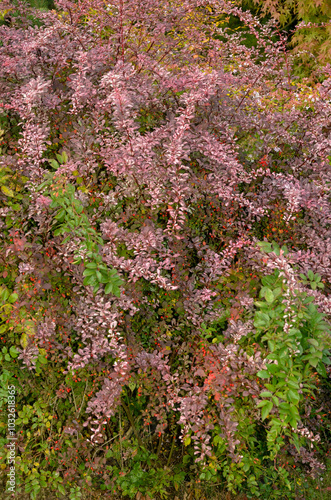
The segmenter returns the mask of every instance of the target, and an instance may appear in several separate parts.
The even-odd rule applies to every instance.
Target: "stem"
[[[121,463],[121,468],[123,471],[123,462],[122,445],[122,434],[121,417],[121,411],[120,409],[120,414],[119,427],[120,431],[119,433],[120,447]]]
[[[171,447],[167,462],[167,467],[169,466],[173,452],[175,445],[176,434],[175,436],[174,434]]]
[[[143,444],[139,435],[135,427],[134,421],[132,415],[128,406],[122,401],[121,403],[126,413],[132,427],[134,433],[140,446],[141,446],[142,448]]]
[[[74,394],[74,390],[72,389],[71,393],[72,395],[75,408],[76,414],[78,410],[77,407],[76,402]]]
[[[82,409],[84,403],[84,399],[88,383],[86,380],[86,383],[83,395],[81,404],[77,417],[78,417]]]
[[[157,456],[159,457],[160,452],[163,439],[163,435],[161,435],[159,439],[158,446],[156,453]]]
[[[96,448],[92,457],[92,461],[93,460],[97,452],[99,451],[105,446],[111,442],[115,439],[121,435],[119,434],[115,436],[110,439],[101,445],[100,447]]]

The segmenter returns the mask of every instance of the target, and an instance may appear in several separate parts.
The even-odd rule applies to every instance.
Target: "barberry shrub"
[[[0,2],[2,12],[10,12],[10,22],[0,26],[1,162],[1,319],[3,386],[16,385],[17,437],[16,490],[35,499],[45,490],[51,495],[124,497],[184,495],[184,488],[215,491],[219,488],[260,498],[296,497],[299,477],[322,474],[329,436],[328,423],[322,435],[322,416],[328,417],[327,388],[330,339],[330,143],[330,68],[320,68],[324,83],[313,87],[300,85],[292,75],[292,62],[272,21],[262,27],[257,18],[225,1],[58,0],[53,11],[36,11],[22,2]],[[1,454],[4,488],[7,478],[6,389],[0,393],[2,409]],[[234,34],[223,25],[224,14],[238,17],[247,29]],[[244,44],[246,32],[257,40],[250,49]]]

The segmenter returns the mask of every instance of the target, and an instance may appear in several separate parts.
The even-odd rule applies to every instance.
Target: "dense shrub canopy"
[[[10,12],[10,22],[0,26],[1,166],[2,295],[3,381],[17,386],[20,486],[35,496],[42,487],[65,492],[70,480],[79,493],[84,487],[133,497],[138,493],[163,496],[171,482],[178,490],[188,474],[196,473],[210,484],[222,483],[231,492],[244,491],[263,498],[278,498],[273,482],[282,496],[295,494],[287,457],[304,470],[323,471],[324,465],[314,452],[325,453],[326,439],[320,443],[317,408],[327,408],[319,384],[328,377],[330,298],[330,240],[331,69],[321,67],[322,83],[313,87],[300,83],[292,75],[292,58],[285,50],[285,38],[275,34],[273,21],[262,26],[251,14],[223,1],[57,1],[55,10],[38,13],[21,2],[1,4],[1,11]],[[246,47],[244,30],[234,34],[226,29],[224,14],[237,16],[257,41],[252,48]],[[40,431],[36,452],[28,438],[31,427]],[[33,462],[43,463],[44,480],[31,468]]]

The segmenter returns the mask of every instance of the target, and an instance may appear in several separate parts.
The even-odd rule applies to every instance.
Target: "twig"
[[[135,426],[132,415],[128,406],[122,401],[121,403],[126,413],[132,427],[134,433],[140,446],[143,446],[142,440],[141,439],[135,427]]]
[[[167,462],[167,467],[169,466],[173,452],[175,445],[175,441],[176,437],[174,434],[171,447]]]
[[[120,441],[120,448],[121,464],[121,470],[123,470],[123,462],[122,445],[122,434],[121,417],[121,409],[120,407],[119,416],[120,414],[119,425],[120,431],[119,435]]]
[[[78,417],[82,409],[83,403],[84,403],[84,399],[86,391],[87,385],[88,385],[88,381],[86,381],[86,383],[83,396],[82,401],[77,417]]]

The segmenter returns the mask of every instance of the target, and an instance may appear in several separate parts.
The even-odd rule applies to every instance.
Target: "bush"
[[[291,74],[291,59],[284,54],[284,39],[275,38],[271,23],[261,27],[256,19],[227,2],[116,2],[58,0],[54,11],[38,11],[22,3],[2,3],[2,11],[11,11],[11,22],[1,26],[0,66],[2,143],[0,212],[3,245],[0,252],[2,361],[1,430],[3,489],[9,472],[6,407],[9,401],[6,386],[14,387],[16,428],[16,492],[34,499],[49,496],[128,498],[181,496],[187,487],[199,497],[208,491],[214,499],[218,489],[253,498],[295,498],[298,493],[298,471],[305,482],[309,476],[322,474],[329,441],[328,403],[330,290],[330,75],[325,68],[323,84],[311,87],[298,84]],[[233,35],[219,20],[223,14],[237,16],[257,41],[251,48],[245,47],[245,31]]]

